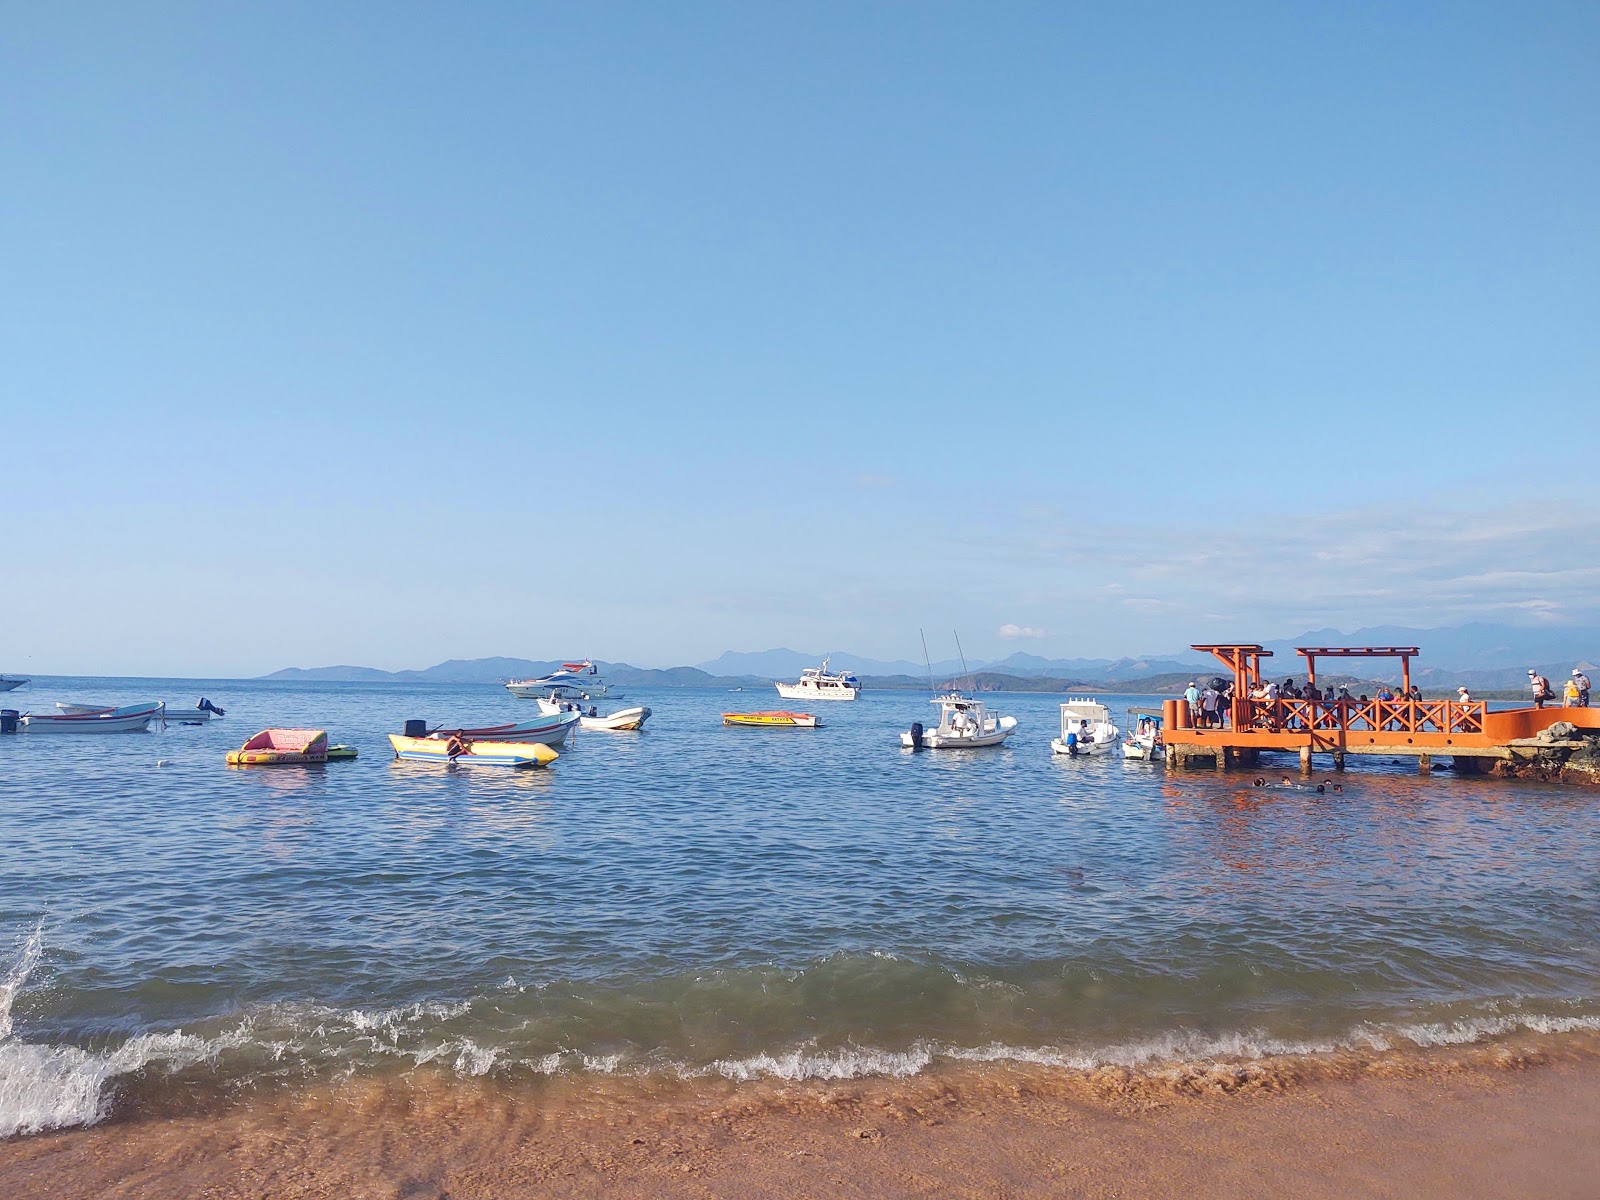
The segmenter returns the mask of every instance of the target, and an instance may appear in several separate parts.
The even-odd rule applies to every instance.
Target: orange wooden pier
[[[1191,647],[1212,654],[1233,674],[1232,700],[1221,709],[1222,726],[1201,728],[1186,699],[1164,701],[1165,762],[1172,768],[1254,766],[1261,751],[1298,752],[1301,770],[1310,772],[1319,753],[1330,756],[1334,769],[1343,770],[1348,755],[1415,756],[1423,773],[1430,772],[1435,755],[1466,759],[1529,759],[1542,750],[1583,747],[1584,741],[1539,740],[1539,735],[1557,722],[1570,722],[1581,730],[1600,731],[1600,709],[1547,705],[1490,712],[1484,702],[1448,700],[1255,700],[1250,696],[1262,686],[1261,662],[1273,654],[1258,644],[1205,644]],[[1308,685],[1315,685],[1317,659],[1401,658],[1403,694],[1410,691],[1410,661],[1420,653],[1417,647],[1298,647]]]

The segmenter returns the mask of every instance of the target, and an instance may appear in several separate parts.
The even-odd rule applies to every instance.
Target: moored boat
[[[13,677],[0,674],[0,692],[9,692],[31,681],[26,677]]]
[[[964,696],[956,691],[933,698],[931,702],[940,706],[940,717],[934,728],[925,730],[920,722],[914,723],[909,731],[901,735],[902,748],[954,749],[977,748],[999,745],[1014,732],[1019,724],[1014,716],[997,716],[988,712],[985,702]]]
[[[1106,752],[1119,744],[1122,732],[1111,720],[1109,710],[1105,705],[1091,698],[1069,698],[1068,702],[1060,705],[1061,731],[1060,737],[1051,741],[1052,752],[1072,756]]]
[[[1131,708],[1126,711],[1133,721],[1123,744],[1124,759],[1137,760],[1150,760],[1158,758],[1161,752],[1162,715],[1159,710],[1144,708]]]
[[[653,712],[648,706],[632,706],[602,716],[592,704],[586,712],[577,701],[541,698],[537,701],[542,712],[548,715],[574,711],[580,713],[580,727],[587,730],[614,731],[632,731],[640,729]]]
[[[327,762],[329,748],[326,732],[322,730],[292,729],[266,729],[253,736],[239,750],[227,752],[226,762],[231,765],[303,765]]]
[[[746,713],[726,712],[722,714],[725,725],[734,726],[808,728],[817,728],[822,725],[813,714],[807,713],[779,711],[759,711]]]
[[[117,708],[100,708],[82,712],[52,714],[25,714],[18,720],[19,732],[57,734],[136,732],[146,730],[150,722],[160,717],[164,706],[160,703],[146,702]]]
[[[406,736],[445,739],[455,736],[504,742],[523,743],[538,743],[557,748],[567,741],[580,724],[580,714],[576,711],[553,713],[543,713],[527,720],[486,727],[471,727],[444,725],[429,727],[424,722],[406,722]]]
[[[543,743],[476,740],[470,737],[416,738],[393,734],[389,738],[397,759],[477,766],[482,765],[517,767],[543,767],[560,757],[556,751]]]
[[[852,701],[856,699],[862,687],[853,673],[828,673],[829,660],[825,658],[820,667],[804,668],[798,681],[794,683],[774,682],[780,698],[795,700],[825,700]]]

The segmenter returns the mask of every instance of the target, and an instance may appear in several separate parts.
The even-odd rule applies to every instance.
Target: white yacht
[[[560,670],[539,678],[507,681],[505,687],[514,695],[523,699],[589,700],[595,697],[608,695],[619,699],[623,693],[610,689],[599,676],[597,667],[590,659],[579,663],[563,663]]]
[[[0,692],[7,692],[15,689],[29,682],[29,678],[19,677],[13,677],[0,674]]]
[[[1071,698],[1060,706],[1061,722],[1061,736],[1050,743],[1053,752],[1072,756],[1104,752],[1119,745],[1122,731],[1112,722],[1108,707],[1091,698]]]
[[[855,700],[862,686],[854,675],[847,673],[830,674],[828,670],[829,660],[825,658],[820,667],[803,669],[798,681],[794,683],[774,682],[780,698],[803,701],[816,700]]]
[[[901,736],[902,747],[911,749],[972,748],[999,745],[1014,732],[1018,724],[1016,717],[991,715],[982,701],[951,692],[934,698],[931,702],[940,706],[940,718],[934,728],[925,730],[920,722],[914,723],[910,730]]]

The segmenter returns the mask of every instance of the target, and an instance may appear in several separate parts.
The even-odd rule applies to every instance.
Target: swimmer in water
[[[1261,777],[1256,777],[1253,781],[1253,786],[1259,788],[1265,786],[1265,780]]]

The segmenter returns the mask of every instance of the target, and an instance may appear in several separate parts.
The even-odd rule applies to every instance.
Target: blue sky
[[[680,663],[777,645],[916,659],[918,628],[959,628],[970,655],[1147,653],[1210,638],[1284,636],[1309,627],[1495,619],[1587,623],[1600,592],[1593,408],[1600,371],[1600,10],[1590,4],[727,5],[43,5],[8,15],[0,89],[0,340],[6,607],[0,670],[224,675],[345,661],[394,668],[490,654]]]

